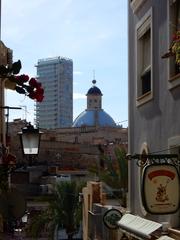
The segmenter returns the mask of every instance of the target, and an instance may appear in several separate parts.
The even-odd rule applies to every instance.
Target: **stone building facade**
[[[127,144],[128,140],[127,138],[128,132],[128,128],[112,127],[76,127],[72,128],[63,128],[50,130],[44,129],[40,129],[43,133],[41,139],[40,145],[40,149],[38,157],[34,159],[34,164],[39,163],[37,164],[57,165],[61,168],[71,168],[85,169],[95,164],[98,164],[100,154],[101,154],[99,147],[102,147],[106,153],[113,156],[113,151],[114,147],[121,146],[127,149]],[[15,155],[18,163],[22,163],[24,161],[28,161],[22,154],[19,137],[17,133],[26,125],[25,121],[18,119],[13,122],[9,123],[9,131],[11,138],[10,145],[10,149],[11,153]]]

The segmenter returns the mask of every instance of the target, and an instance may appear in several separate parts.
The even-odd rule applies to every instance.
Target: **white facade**
[[[37,73],[38,79],[42,84],[45,90],[44,95],[45,96],[43,102],[36,104],[36,123],[39,127],[49,129],[66,127],[70,127],[72,125],[73,115],[73,96],[72,98],[73,90],[73,61],[70,59],[59,57],[54,58],[40,59],[37,64]]]
[[[128,150],[131,157],[137,153],[145,155],[146,154],[156,155],[167,154],[180,154],[180,127],[179,123],[180,115],[180,69],[175,60],[174,56],[167,58],[161,58],[167,54],[170,48],[173,36],[180,28],[180,2],[177,0],[129,0],[128,16],[129,32],[129,49],[129,109]],[[170,214],[163,214],[160,212],[156,214],[147,210],[143,201],[142,187],[144,166],[140,166],[136,160],[132,158],[129,162],[129,211],[134,214],[150,220],[156,221],[163,224],[165,223],[172,228],[179,228],[180,209]],[[178,231],[179,238],[174,239],[180,239],[180,232]],[[174,193],[177,191],[174,188]]]

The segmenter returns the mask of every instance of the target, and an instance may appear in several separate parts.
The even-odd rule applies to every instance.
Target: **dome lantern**
[[[102,94],[100,89],[96,86],[95,87],[96,81],[95,79],[92,81],[93,85],[88,91],[86,95],[87,97],[87,109],[101,109],[102,107]]]
[[[86,96],[91,95],[98,95],[102,96],[103,95],[100,89],[96,86],[95,87],[96,82],[95,78],[94,80],[92,80],[93,85],[88,91],[86,95]]]

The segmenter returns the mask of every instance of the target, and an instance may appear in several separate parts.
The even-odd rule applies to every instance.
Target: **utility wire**
[[[117,122],[117,124],[125,122],[128,122],[128,120],[122,120],[124,121]]]
[[[165,149],[158,151],[147,153],[150,154],[154,154],[163,152],[168,151],[172,149],[174,149],[178,147],[180,147],[180,145],[175,145],[175,146]]]

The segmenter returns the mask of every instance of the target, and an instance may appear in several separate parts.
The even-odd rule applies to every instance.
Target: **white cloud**
[[[76,100],[81,99],[85,99],[87,97],[83,94],[79,93],[73,93],[73,99]]]

